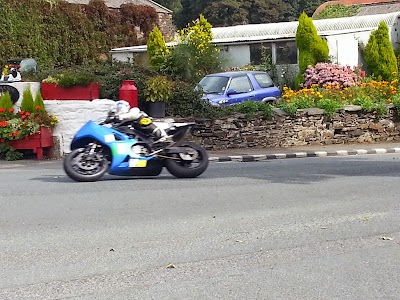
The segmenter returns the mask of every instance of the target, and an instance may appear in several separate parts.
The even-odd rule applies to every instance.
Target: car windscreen
[[[204,93],[209,94],[223,94],[225,91],[227,84],[229,80],[229,77],[221,76],[205,76],[199,83],[200,87],[202,88]]]
[[[254,74],[254,77],[261,88],[266,88],[275,86],[272,80],[268,74],[264,73],[256,73],[258,74]]]

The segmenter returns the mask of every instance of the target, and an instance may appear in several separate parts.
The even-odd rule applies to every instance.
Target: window
[[[260,65],[263,57],[267,56],[270,57],[272,56],[271,46],[273,45],[270,43],[259,43],[255,44],[250,44],[250,60],[252,65]]]
[[[275,86],[272,80],[268,74],[260,73],[258,74],[254,74],[254,77],[261,88],[266,88]]]
[[[243,76],[237,77],[233,77],[229,86],[228,90],[234,90],[238,93],[244,93],[249,92],[253,90],[253,88],[249,79],[247,75]]]
[[[297,64],[297,49],[295,41],[284,41],[282,42],[277,42],[276,45],[276,63],[277,65],[288,64]]]
[[[217,76],[205,76],[199,83],[203,90],[206,94],[222,94],[224,91],[229,79],[229,77]]]

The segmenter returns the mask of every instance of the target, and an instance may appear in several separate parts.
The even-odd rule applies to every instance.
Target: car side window
[[[234,90],[238,93],[245,93],[253,91],[253,87],[247,75],[243,75],[245,76],[241,76],[232,78],[229,86],[228,90]]]
[[[254,74],[254,77],[261,88],[266,88],[275,86],[272,80],[268,74],[265,74],[261,73],[259,74]]]

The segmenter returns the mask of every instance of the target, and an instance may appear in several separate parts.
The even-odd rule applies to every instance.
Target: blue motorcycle
[[[107,172],[112,175],[129,176],[156,176],[160,174],[164,167],[174,176],[178,178],[194,178],[202,174],[208,168],[208,154],[202,146],[183,140],[195,123],[176,123],[158,122],[157,126],[162,126],[172,140],[167,144],[155,142],[150,134],[138,130],[132,122],[119,122],[107,118],[103,121],[89,121],[77,132],[71,143],[71,151],[65,158],[63,162],[64,171],[71,179],[81,182],[93,182],[101,179]]]

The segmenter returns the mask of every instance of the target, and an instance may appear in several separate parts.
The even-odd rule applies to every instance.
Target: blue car
[[[199,86],[204,92],[203,98],[208,100],[213,106],[226,106],[238,104],[247,101],[257,101],[269,103],[274,102],[281,97],[281,93],[278,87],[273,82],[268,73],[260,71],[234,71],[206,75],[199,83]]]

